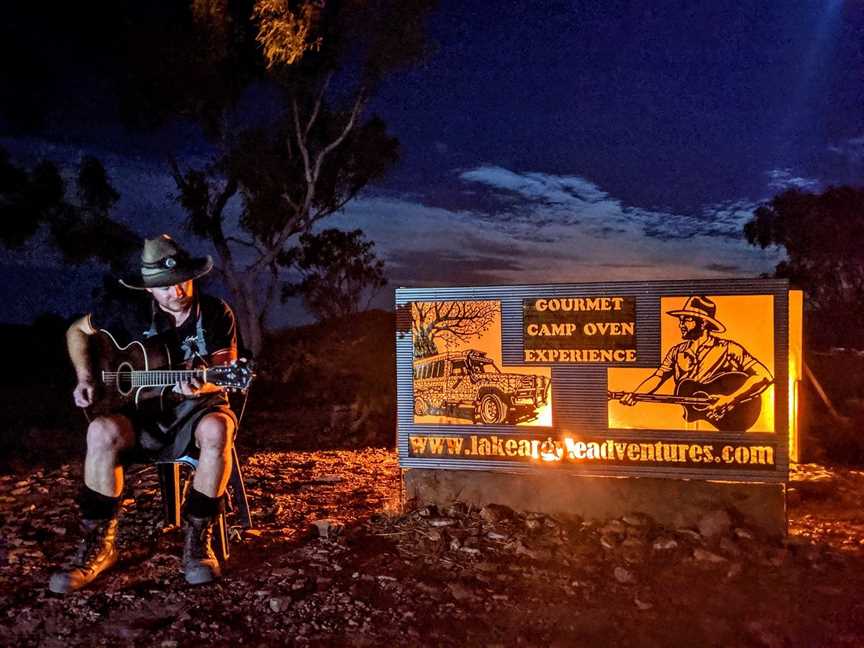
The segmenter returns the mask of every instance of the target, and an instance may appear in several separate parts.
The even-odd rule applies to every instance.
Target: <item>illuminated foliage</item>
[[[307,51],[316,51],[321,47],[322,37],[313,35],[324,2],[302,2],[298,8],[292,10],[288,0],[258,0],[255,5],[254,15],[260,26],[256,37],[263,49],[263,53],[269,68],[276,64],[290,65],[298,62]]]

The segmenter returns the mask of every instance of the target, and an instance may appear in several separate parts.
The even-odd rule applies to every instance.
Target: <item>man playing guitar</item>
[[[135,402],[111,412],[98,409],[100,393],[106,390],[106,372],[95,372],[93,355],[104,337],[123,350],[149,345],[162,349],[170,367],[190,369],[197,363],[217,364],[237,360],[237,339],[234,314],[224,301],[198,293],[195,280],[212,270],[212,257],[193,258],[167,235],[145,240],[140,276],[120,282],[127,287],[148,292],[152,298],[141,302],[141,312],[91,313],[72,323],[67,333],[67,347],[78,379],[73,396],[77,406],[90,410],[83,483],[79,497],[83,539],[74,562],[51,576],[49,590],[64,594],[82,588],[118,561],[115,543],[123,482],[123,464],[144,461],[169,461],[186,454],[198,455],[199,464],[184,509],[185,534],[183,571],[190,584],[208,583],[220,575],[218,562],[211,547],[212,530],[231,471],[231,446],[237,421],[222,387],[200,380],[201,372],[176,372],[189,378],[157,391],[158,398],[138,400],[136,391]],[[116,371],[112,376],[129,375],[135,372]]]
[[[653,394],[671,377],[678,388],[684,381],[701,384],[711,383],[724,375],[732,373],[743,374],[743,379],[728,393],[719,393],[711,395],[711,402],[704,406],[704,415],[709,421],[717,422],[737,406],[756,397],[772,384],[774,378],[764,364],[754,357],[739,343],[716,336],[726,330],[724,325],[716,319],[716,304],[706,296],[690,296],[680,310],[667,311],[667,314],[678,318],[683,342],[676,345],[669,350],[659,368],[639,385],[634,392],[626,392],[619,398],[622,404],[632,406],[646,394]]]

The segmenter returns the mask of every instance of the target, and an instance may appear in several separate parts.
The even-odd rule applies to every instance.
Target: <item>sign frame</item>
[[[790,304],[788,281],[780,279],[710,279],[706,280],[623,282],[429,288],[400,288],[396,290],[397,326],[397,444],[400,467],[542,473],[551,470],[587,475],[672,478],[776,483],[788,481],[790,430],[789,402]],[[668,316],[660,307],[673,297],[680,304],[696,294],[723,297],[765,296],[771,299],[773,330],[773,432],[610,428],[607,401],[608,369],[620,366],[645,369],[658,369],[667,349],[661,348],[661,319]],[[544,427],[525,427],[507,424],[461,424],[457,420],[445,424],[415,423],[414,388],[414,344],[411,330],[413,302],[500,301],[501,361],[505,367],[550,367],[552,390],[552,424]],[[632,299],[635,309],[636,359],[625,362],[545,363],[525,362],[525,304],[538,299],[563,299],[576,297],[596,300],[607,297]],[[770,447],[771,461],[768,466],[732,461],[732,465],[690,461],[701,450],[685,450],[713,445],[720,447],[756,447],[760,453]],[[495,445],[496,452],[481,458],[469,452],[460,456],[417,452],[421,439],[438,440],[451,447],[477,448],[478,438]],[[667,446],[678,446],[684,461],[628,461],[628,448],[639,445],[644,452],[651,443],[660,455],[669,458]],[[580,460],[576,443],[593,443],[599,448],[602,442],[612,456],[611,460]],[[555,458],[568,438],[564,461]],[[531,457],[518,454],[530,448]],[[749,451],[739,451],[738,456],[749,455]],[[541,445],[551,439],[553,446]]]

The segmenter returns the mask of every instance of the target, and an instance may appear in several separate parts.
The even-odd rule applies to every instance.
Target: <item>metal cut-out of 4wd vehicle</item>
[[[503,373],[485,353],[476,349],[428,356],[414,361],[414,416],[438,415],[469,420],[473,423],[494,424],[516,424],[537,418],[539,409],[548,403],[550,380],[543,375]]]

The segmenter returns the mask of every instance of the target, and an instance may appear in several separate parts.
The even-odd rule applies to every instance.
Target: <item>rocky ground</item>
[[[662,529],[640,514],[603,522],[513,512],[498,505],[475,509],[458,502],[440,509],[415,507],[401,498],[398,464],[392,451],[371,449],[362,451],[258,452],[245,459],[255,530],[234,530],[233,554],[220,584],[188,589],[179,572],[180,531],[163,529],[155,472],[148,467],[130,471],[126,495],[121,564],[89,590],[62,598],[45,590],[51,565],[73,550],[76,531],[74,498],[81,464],[0,477],[0,644],[18,646],[226,646],[230,645],[399,646],[856,646],[864,646],[864,472],[811,465],[797,466],[790,491],[789,538],[783,542],[765,540],[721,511],[710,512],[694,529]]]

